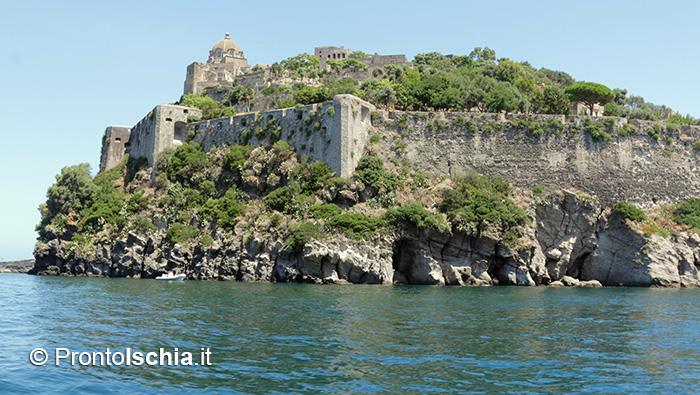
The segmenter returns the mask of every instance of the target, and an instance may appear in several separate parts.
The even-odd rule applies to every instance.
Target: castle
[[[188,122],[202,116],[202,110],[174,105],[158,105],[133,127],[119,126],[108,126],[104,132],[100,164],[100,173],[118,165],[127,153],[134,158],[145,158],[150,166],[155,166],[159,153],[168,148],[175,148],[187,140],[188,127],[195,131],[195,140],[207,150],[214,146],[247,142],[258,143],[266,139],[257,132],[253,138],[242,138],[261,126],[255,122],[260,119],[275,123],[277,137],[310,151],[305,154],[312,160],[323,161],[342,178],[351,175],[362,153],[371,122],[370,112],[375,110],[373,105],[351,95],[339,95],[330,103],[308,105],[299,108],[268,111],[258,114],[245,114],[227,118],[201,122]],[[250,67],[239,46],[227,34],[211,49],[207,63],[194,62],[188,66],[184,87],[184,94],[199,94],[206,89],[220,86],[231,87],[238,78],[257,74]],[[264,80],[252,79],[258,91],[263,88]],[[303,128],[312,128],[320,133],[296,133]],[[382,63],[382,57],[378,56],[377,67]],[[397,55],[388,58],[393,60]]]
[[[697,154],[700,130],[699,126],[664,127],[653,122],[611,117],[615,125],[607,139],[598,141],[582,130],[582,116],[518,114],[495,114],[464,112],[403,112],[378,110],[372,104],[350,95],[337,95],[329,102],[238,115],[230,117],[200,121],[202,110],[174,105],[158,105],[133,127],[109,126],[104,132],[100,171],[105,171],[119,164],[126,153],[135,158],[145,158],[150,166],[154,166],[163,150],[176,147],[189,140],[199,143],[206,150],[227,145],[285,141],[311,160],[324,162],[340,177],[350,177],[373,137],[381,152],[396,153],[395,160],[435,174],[454,175],[469,168],[483,174],[503,176],[506,180],[524,189],[537,184],[556,190],[572,187],[599,197],[605,204],[625,200],[647,207],[700,195],[700,158]],[[212,48],[207,64],[193,63],[188,68],[185,91],[230,84],[246,84],[258,91],[271,82],[264,77],[268,70],[252,72],[239,47],[227,36]],[[369,68],[351,74],[358,79],[378,74],[384,65],[405,62],[405,55],[370,57],[362,60]],[[547,125],[560,125],[568,131],[533,135],[515,124],[528,119]],[[323,59],[347,59],[349,50],[343,47],[318,47],[315,52]],[[637,132],[625,137],[613,132],[630,123]],[[665,139],[651,137],[659,127],[665,128]]]
[[[207,63],[194,62],[187,67],[186,79],[184,85],[184,94],[200,94],[203,90],[214,87],[223,86],[231,87],[235,81],[237,76],[250,71],[251,69],[240,47],[235,42],[230,39],[230,34],[226,33],[225,38],[219,41],[210,51]]]

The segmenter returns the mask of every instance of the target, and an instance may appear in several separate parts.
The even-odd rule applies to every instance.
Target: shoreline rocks
[[[655,233],[647,237],[630,227],[615,214],[608,215],[598,203],[570,191],[557,195],[551,195],[535,207],[533,224],[524,230],[522,245],[513,248],[505,245],[499,238],[487,233],[479,237],[458,231],[423,230],[417,233],[383,234],[369,240],[359,240],[337,235],[307,243],[301,252],[294,252],[275,236],[257,232],[245,235],[216,233],[210,246],[187,244],[166,245],[163,231],[148,235],[131,232],[114,243],[104,239],[85,251],[75,247],[72,242],[58,238],[36,245],[34,266],[30,274],[152,278],[169,271],[187,274],[188,279],[281,282],[394,284],[451,285],[537,285],[590,287],[613,286],[700,287],[700,235],[681,232],[665,238]]]

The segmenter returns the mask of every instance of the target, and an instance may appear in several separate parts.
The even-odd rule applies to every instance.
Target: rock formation
[[[645,235],[634,229],[616,214],[611,214],[594,201],[573,192],[562,192],[541,200],[534,209],[534,222],[526,230],[523,244],[516,248],[507,247],[497,238],[484,234],[479,237],[458,231],[425,230],[420,233],[383,234],[367,241],[342,236],[309,242],[299,254],[286,247],[282,240],[257,232],[245,237],[218,232],[210,247],[199,244],[175,244],[172,248],[165,243],[163,230],[148,235],[131,232],[114,244],[105,239],[97,248],[82,252],[71,242],[56,237],[44,244],[37,244],[34,274],[152,278],[167,271],[187,273],[188,279],[335,283],[458,285],[644,286],[693,287],[700,286],[700,235],[683,232],[665,238],[658,234]]]

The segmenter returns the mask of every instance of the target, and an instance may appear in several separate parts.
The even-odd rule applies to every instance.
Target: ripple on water
[[[700,292],[696,290],[619,289],[561,289],[502,287],[479,288],[443,287],[325,286],[294,284],[259,284],[192,281],[174,284],[145,280],[105,279],[0,275],[0,336],[3,346],[0,350],[0,387],[3,393],[100,392],[168,393],[173,392],[252,393],[354,393],[379,392],[452,393],[693,393],[700,382],[700,354],[696,346],[699,335]],[[32,366],[26,357],[33,347],[66,347],[76,351],[122,350],[126,347],[142,351],[177,348],[195,353],[202,347],[212,348],[212,367],[110,367]]]

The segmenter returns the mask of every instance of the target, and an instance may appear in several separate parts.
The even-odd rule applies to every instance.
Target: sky
[[[312,53],[315,46],[340,46],[373,54],[406,54],[410,61],[417,53],[469,54],[476,46],[495,49],[497,57],[529,62],[533,67],[565,71],[579,81],[597,82],[612,88],[623,88],[656,104],[665,104],[680,113],[700,117],[700,49],[700,25],[695,20],[700,13],[699,1],[497,1],[402,1],[298,2],[267,0],[263,2],[216,1],[196,2],[189,1],[41,2],[26,0],[3,3],[0,23],[0,261],[30,259],[36,239],[35,225],[40,221],[38,206],[46,200],[46,193],[63,167],[88,162],[94,171],[98,169],[102,134],[108,125],[133,126],[156,105],[175,102],[182,94],[187,64],[206,61],[209,49],[229,31],[232,39],[239,44],[250,64],[270,64],[301,53]]]

